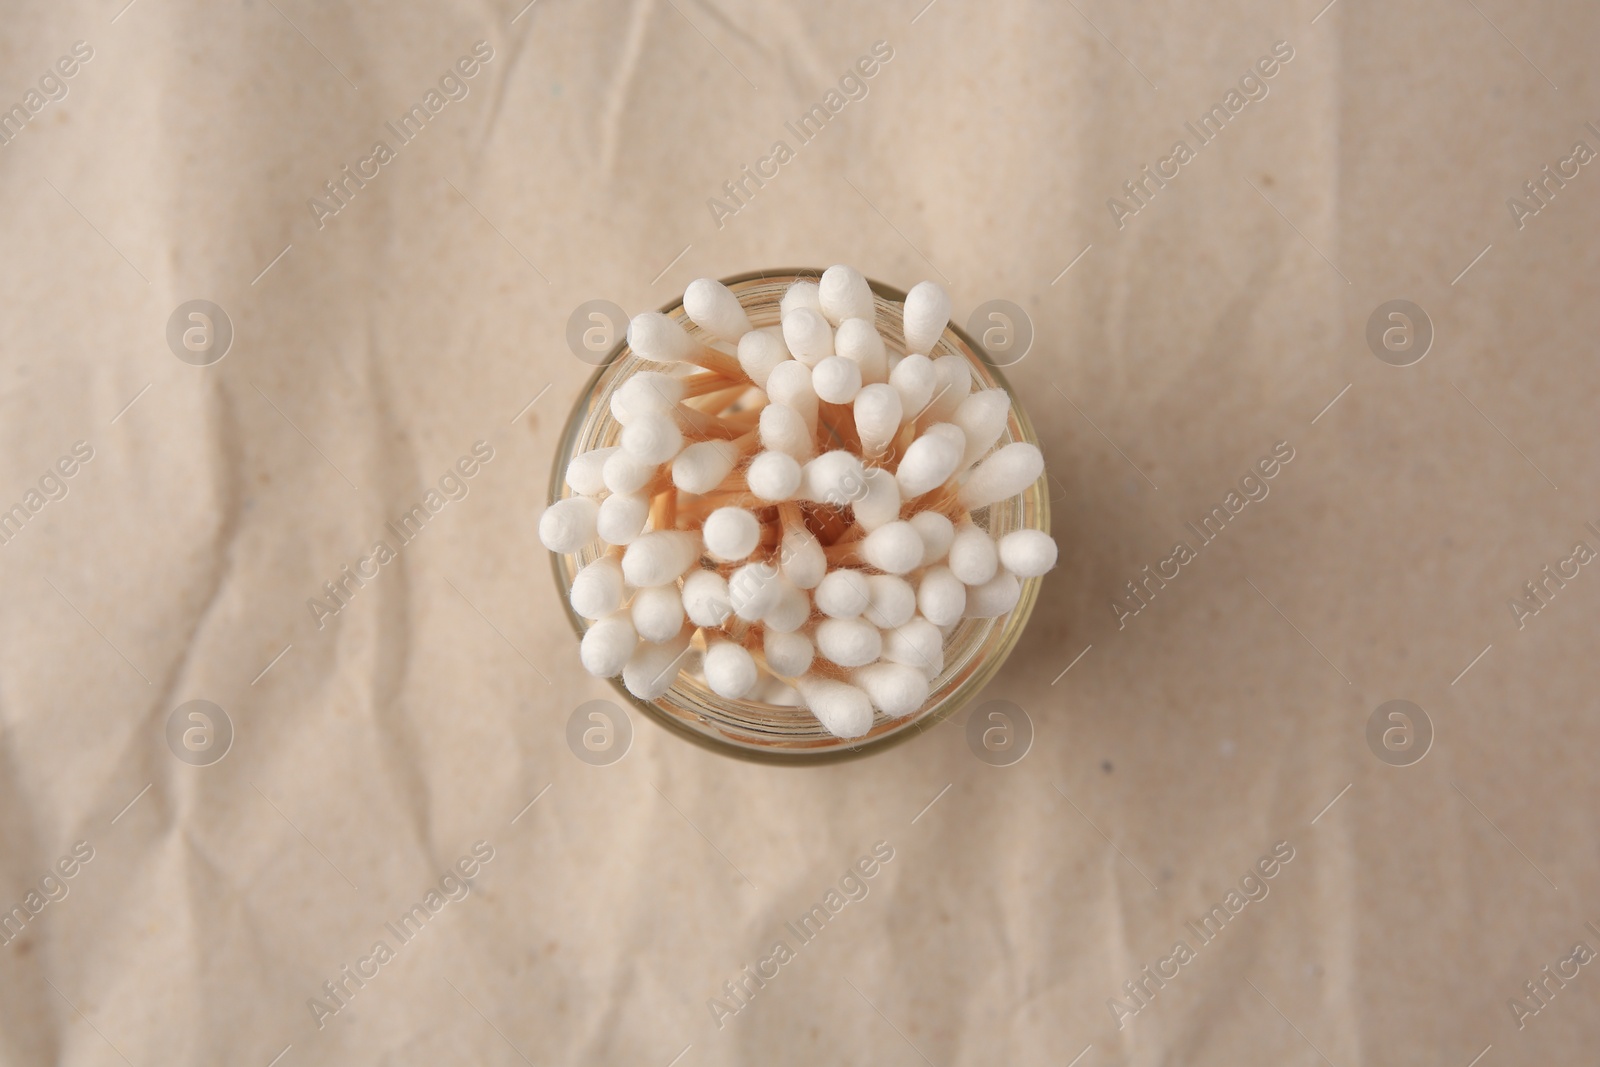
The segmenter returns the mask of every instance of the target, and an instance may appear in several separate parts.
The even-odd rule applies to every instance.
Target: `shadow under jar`
[[[625,701],[674,733],[723,754],[767,763],[818,764],[876,753],[929,729],[969,704],[996,675],[1017,642],[1036,601],[1042,578],[1022,580],[1020,598],[1012,611],[997,619],[963,619],[944,641],[944,669],[931,681],[929,698],[918,711],[891,719],[876,711],[869,733],[845,740],[828,733],[806,708],[724,698],[711,690],[699,674],[684,670],[667,693],[652,701],[637,699],[616,678],[609,680]],[[567,464],[580,453],[617,444],[623,427],[611,415],[611,395],[635,372],[662,368],[633,354],[624,340],[610,353],[573,408],[556,453],[549,503],[574,495],[564,481]],[[994,448],[1015,442],[1039,443],[1015,392],[965,331],[951,323],[928,356],[959,355],[967,362],[976,389],[1005,388],[1012,401],[1005,429]],[[819,279],[819,270],[783,269],[722,279],[738,298],[756,328],[779,324],[781,298],[794,281]],[[973,512],[971,521],[997,538],[1021,528],[1049,532],[1049,500],[1043,475],[1022,493]],[[890,353],[903,353],[902,308],[906,293],[872,280],[876,326]],[[569,619],[580,639],[590,623],[572,611],[566,595],[578,570],[605,552],[598,542],[572,554],[551,553],[555,575]],[[729,351],[689,319],[680,300],[660,309],[702,343]],[[696,633],[691,649],[704,652],[704,633]],[[698,657],[691,653],[684,661],[692,669]],[[577,659],[576,641],[569,654]]]

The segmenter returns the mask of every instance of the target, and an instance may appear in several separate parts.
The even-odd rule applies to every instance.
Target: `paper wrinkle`
[[[655,5],[654,0],[634,0],[621,53],[611,74],[600,126],[600,174],[603,181],[610,182],[615,176],[617,159],[623,126],[627,117],[627,105],[643,57],[651,15]]]

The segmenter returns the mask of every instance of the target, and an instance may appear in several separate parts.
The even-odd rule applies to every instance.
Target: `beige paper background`
[[[1505,1002],[1600,923],[1593,656],[1600,579],[1586,568],[1520,631],[1505,602],[1600,522],[1594,286],[1600,177],[1591,164],[1519,232],[1503,203],[1600,121],[1591,61],[1600,15],[1583,3],[1430,0],[1196,4],[563,2],[413,4],[23,2],[0,28],[0,101],[10,104],[79,39],[96,54],[1,156],[1,498],[9,508],[79,439],[95,457],[0,553],[0,905],[10,908],[79,840],[96,855],[0,955],[0,1063],[13,1064],[853,1063],[1336,1064],[1586,1063],[1600,1034],[1600,975],[1587,968],[1520,1031]],[[1015,767],[986,767],[965,746],[964,716],[873,760],[812,770],[770,769],[705,753],[636,716],[632,751],[607,768],[579,763],[563,741],[572,709],[611,690],[582,673],[534,527],[560,426],[589,372],[564,345],[566,317],[585,299],[651,309],[700,276],[840,260],[898,287],[944,275],[960,316],[995,296],[1026,307],[1038,341],[1012,375],[1043,432],[1062,556],[1021,646],[988,695],[1025,709],[1037,738]],[[1296,56],[1228,129],[1119,232],[1104,203],[1281,39]],[[305,204],[480,39],[496,53],[469,89],[320,231]],[[1105,1004],[1279,840],[1296,850],[1272,886],[1119,1032]],[[880,38],[895,57],[841,115],[720,230],[704,204]],[[325,630],[304,605],[480,439],[495,459]],[[450,904],[319,1031],[306,1004],[479,839],[496,850],[468,899]],[[1215,543],[1120,631],[1108,602],[1281,439],[1296,457]],[[894,861],[721,1030],[706,1003],[880,839]],[[1380,364],[1363,341],[1368,314],[1394,297],[1422,304],[1437,331],[1430,354],[1408,369]],[[237,334],[227,358],[205,369],[179,363],[163,340],[172,309],[197,296],[224,306]],[[1420,764],[1385,766],[1363,740],[1368,714],[1394,697],[1420,703],[1437,734]],[[222,705],[237,733],[221,763],[180,764],[163,740],[168,714],[191,698]]]

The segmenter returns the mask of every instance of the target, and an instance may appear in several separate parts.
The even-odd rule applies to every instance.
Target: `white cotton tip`
[[[858,499],[865,491],[864,469],[859,457],[848,451],[834,450],[823,454],[803,465],[800,494],[804,499],[841,508]]]
[[[929,568],[924,572],[917,589],[917,607],[924,618],[936,626],[942,627],[950,625],[960,620],[967,607],[967,588],[952,572],[948,566],[938,565]]]
[[[960,504],[970,510],[975,510],[1021,493],[1035,482],[1044,470],[1043,456],[1037,446],[1024,442],[1013,442],[1000,448],[974,468],[963,484],[959,496]]]
[[[762,446],[767,452],[784,454],[794,460],[802,463],[810,460],[815,454],[815,443],[813,435],[803,415],[784,404],[775,402],[767,404],[759,413],[758,436]]]
[[[952,354],[940,357],[932,362],[936,378],[933,394],[924,413],[920,417],[926,423],[948,421],[970,393],[972,385],[972,375],[966,357]]]
[[[755,622],[775,606],[783,591],[777,568],[766,562],[744,564],[732,573],[728,582],[730,605],[737,616],[747,622]]]
[[[697,325],[719,339],[730,342],[737,342],[753,328],[747,314],[734,293],[721,283],[712,279],[702,278],[690,282],[684,293],[683,304],[686,314]]]
[[[658,465],[671,461],[684,448],[684,438],[675,418],[664,412],[657,412],[637,416],[623,428],[620,438],[621,447],[626,452],[641,461]]]
[[[893,387],[885,383],[865,385],[855,397],[853,408],[853,420],[862,445],[863,454],[867,456],[879,456],[887,451],[899,429],[903,411],[900,395]]]
[[[765,389],[769,374],[776,365],[792,358],[780,335],[767,328],[748,331],[738,342],[737,354],[740,366],[757,386]]]
[[[580,453],[569,462],[565,475],[566,484],[577,494],[587,496],[595,496],[606,489],[603,473],[604,466],[610,456],[619,451],[619,445]]]
[[[800,307],[782,315],[783,341],[796,360],[809,367],[834,354],[833,329],[820,312],[804,307]]]
[[[574,576],[569,594],[569,601],[575,613],[586,619],[598,620],[616,611],[622,604],[625,594],[623,577],[619,561],[613,557],[606,556],[595,560],[585,566]]]
[[[785,528],[780,549],[780,566],[785,577],[800,589],[808,590],[816,588],[826,575],[828,567],[825,552],[817,538],[803,525]]]
[[[689,620],[697,626],[711,628],[720,628],[732,612],[727,581],[716,571],[695,569],[686,576],[683,584],[681,597],[684,610]]]
[[[932,510],[914,513],[909,520],[923,540],[925,550],[920,564],[926,566],[939,561],[945,557],[953,541],[954,535],[954,526],[950,519]]]
[[[634,650],[622,671],[624,685],[631,694],[642,700],[655,700],[667,692],[675,682],[684,661],[694,629],[686,626],[677,637],[662,643],[641,642]]]
[[[935,677],[943,670],[943,635],[938,627],[924,617],[914,617],[910,622],[883,634],[883,657],[889,661],[914,667],[920,670],[930,679]]]
[[[797,685],[807,707],[827,731],[835,736],[846,739],[863,736],[870,731],[872,723],[872,708],[870,700],[863,691],[849,684],[815,676],[808,676],[798,679]]]
[[[1005,570],[999,570],[988,583],[967,588],[967,601],[964,618],[996,618],[1009,612],[1020,599],[1021,585],[1014,576]]]
[[[889,370],[885,345],[871,318],[858,318],[845,318],[837,327],[834,340],[836,355],[856,362],[860,366],[863,383],[887,383]]]
[[[610,494],[600,502],[597,519],[597,530],[600,538],[609,545],[625,546],[631,543],[642,533],[649,516],[651,500],[645,493]]]
[[[964,584],[970,586],[982,585],[994,577],[998,564],[998,556],[995,542],[988,532],[969,522],[963,522],[956,530],[948,555],[949,570]]]
[[[914,353],[907,355],[896,364],[889,374],[889,383],[900,396],[904,420],[910,420],[919,415],[933,397],[937,382],[937,374],[932,360],[923,354]]]
[[[821,308],[819,287],[816,282],[801,280],[791,284],[780,301],[780,315],[786,318],[793,310],[804,307],[820,313]]]
[[[813,368],[812,379],[813,388],[820,400],[834,404],[849,404],[855,400],[862,387],[861,366],[854,361],[834,354],[822,360]]]
[[[814,647],[809,637],[802,633],[794,632],[778,632],[768,629],[763,636],[763,652],[769,668],[778,676],[788,678],[798,678],[809,670],[814,658]]]
[[[712,641],[709,646],[704,657],[703,670],[707,684],[716,694],[731,700],[744,699],[755,687],[759,676],[755,661],[748,651],[738,644],[728,641]]]
[[[814,637],[819,654],[829,661],[846,668],[862,666],[878,659],[882,648],[881,635],[877,628],[861,619],[838,619],[828,618],[817,625]]]
[[[871,600],[861,616],[880,629],[891,629],[903,625],[913,617],[917,607],[916,593],[908,581],[891,575],[868,575],[867,580]]]
[[[646,312],[633,317],[627,331],[627,341],[632,351],[641,358],[655,362],[672,363],[683,361],[693,354],[698,346],[680,324],[661,312]]]
[[[634,493],[644,488],[656,474],[659,465],[645,461],[618,447],[606,460],[603,467],[603,478],[606,488],[613,493]]]
[[[810,596],[781,575],[777,581],[779,593],[774,603],[762,616],[761,623],[771,631],[787,633],[797,631],[812,617],[812,606]]]
[[[804,701],[798,690],[774,678],[767,678],[758,687],[755,698],[766,704],[784,707],[804,707]]]
[[[919,669],[901,664],[879,662],[857,669],[852,676],[853,683],[867,694],[872,704],[889,718],[897,718],[918,711],[927,701],[930,689],[927,677]]]
[[[792,359],[784,361],[773,368],[768,377],[766,389],[771,403],[786,406],[796,411],[802,416],[809,431],[814,435],[817,423],[818,409],[818,399],[813,386],[810,366]]]
[[[671,583],[693,566],[700,556],[701,542],[698,534],[688,531],[663,530],[644,533],[627,546],[622,557],[622,570],[627,584],[639,589]]]
[[[869,532],[898,519],[903,501],[894,475],[881,468],[865,468],[863,474],[864,489],[852,503],[852,509],[855,519]]]
[[[860,571],[840,568],[830,571],[816,588],[814,596],[817,609],[827,616],[837,619],[855,619],[870,605],[871,588],[865,574]]]
[[[761,524],[749,510],[728,506],[715,509],[705,520],[702,531],[707,554],[719,562],[737,562],[745,559],[757,548],[761,535]]]
[[[802,479],[802,468],[796,458],[782,451],[775,450],[759,453],[751,462],[746,472],[747,483],[751,493],[761,500],[775,502],[791,500],[799,489]],[[770,404],[763,412],[763,417],[767,410],[773,410]]]
[[[830,267],[822,274],[819,284],[819,299],[822,313],[829,323],[836,325],[848,318],[871,319],[874,314],[873,295],[869,284],[862,274],[850,266],[841,264]]]
[[[711,492],[729,475],[741,457],[740,449],[729,441],[719,440],[706,440],[687,445],[672,461],[671,474],[674,485],[684,493],[701,494]]]
[[[631,613],[625,609],[610,614],[596,622],[586,631],[580,643],[580,660],[585,670],[596,677],[613,677],[622,672],[639,642],[631,620]]]
[[[545,510],[539,521],[539,539],[550,552],[573,553],[596,540],[599,505],[593,498],[578,496],[558,501]]]
[[[897,520],[868,533],[860,544],[859,554],[867,563],[881,571],[898,575],[905,574],[920,566],[924,548],[920,537],[909,521]]]
[[[1010,397],[1003,389],[995,388],[972,393],[963,399],[951,417],[951,422],[962,430],[967,442],[960,466],[964,470],[986,454],[1005,430],[1011,407]]]
[[[685,615],[680,593],[676,585],[669,584],[637,590],[630,607],[634,628],[641,640],[656,643],[672,640],[683,626]]]
[[[935,423],[914,439],[906,451],[896,472],[896,480],[903,498],[909,500],[939,487],[952,477],[958,468],[965,448],[965,439],[960,429],[949,423]]]
[[[922,281],[908,292],[904,305],[904,335],[907,352],[931,353],[947,326],[951,309],[949,294],[939,285],[931,281]]]
[[[639,417],[650,414],[669,413],[683,396],[684,384],[681,378],[655,371],[637,371],[628,377],[611,395],[610,408],[612,415],[618,422],[627,425]]]
[[[1006,534],[998,541],[998,552],[1000,563],[1019,580],[1042,576],[1054,567],[1057,559],[1058,547],[1052,538],[1044,531],[1033,529],[1022,529]]]

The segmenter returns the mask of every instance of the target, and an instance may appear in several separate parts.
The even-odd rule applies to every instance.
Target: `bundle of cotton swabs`
[[[972,513],[1023,492],[1041,476],[1044,461],[1038,447],[1021,441],[995,447],[1007,426],[1012,400],[1002,388],[978,389],[966,356],[930,356],[948,324],[950,300],[940,285],[925,281],[912,288],[903,305],[904,353],[891,351],[876,328],[873,295],[863,274],[842,264],[785,291],[780,325],[756,329],[734,293],[716,280],[697,279],[684,292],[683,311],[709,337],[702,342],[665,313],[633,317],[626,336],[633,354],[660,368],[628,374],[611,394],[610,413],[622,427],[618,444],[576,455],[564,475],[573,495],[553,504],[540,518],[539,538],[552,553],[576,553],[602,541],[607,548],[573,577],[569,602],[591,624],[580,642],[581,663],[594,676],[616,677],[639,699],[657,700],[690,668],[720,697],[804,706],[836,737],[860,737],[872,728],[874,709],[893,720],[920,710],[943,666],[944,641],[964,618],[998,618],[1015,607],[1024,581],[1054,566],[1057,546],[1043,531],[1023,528],[996,539],[972,520]]]

